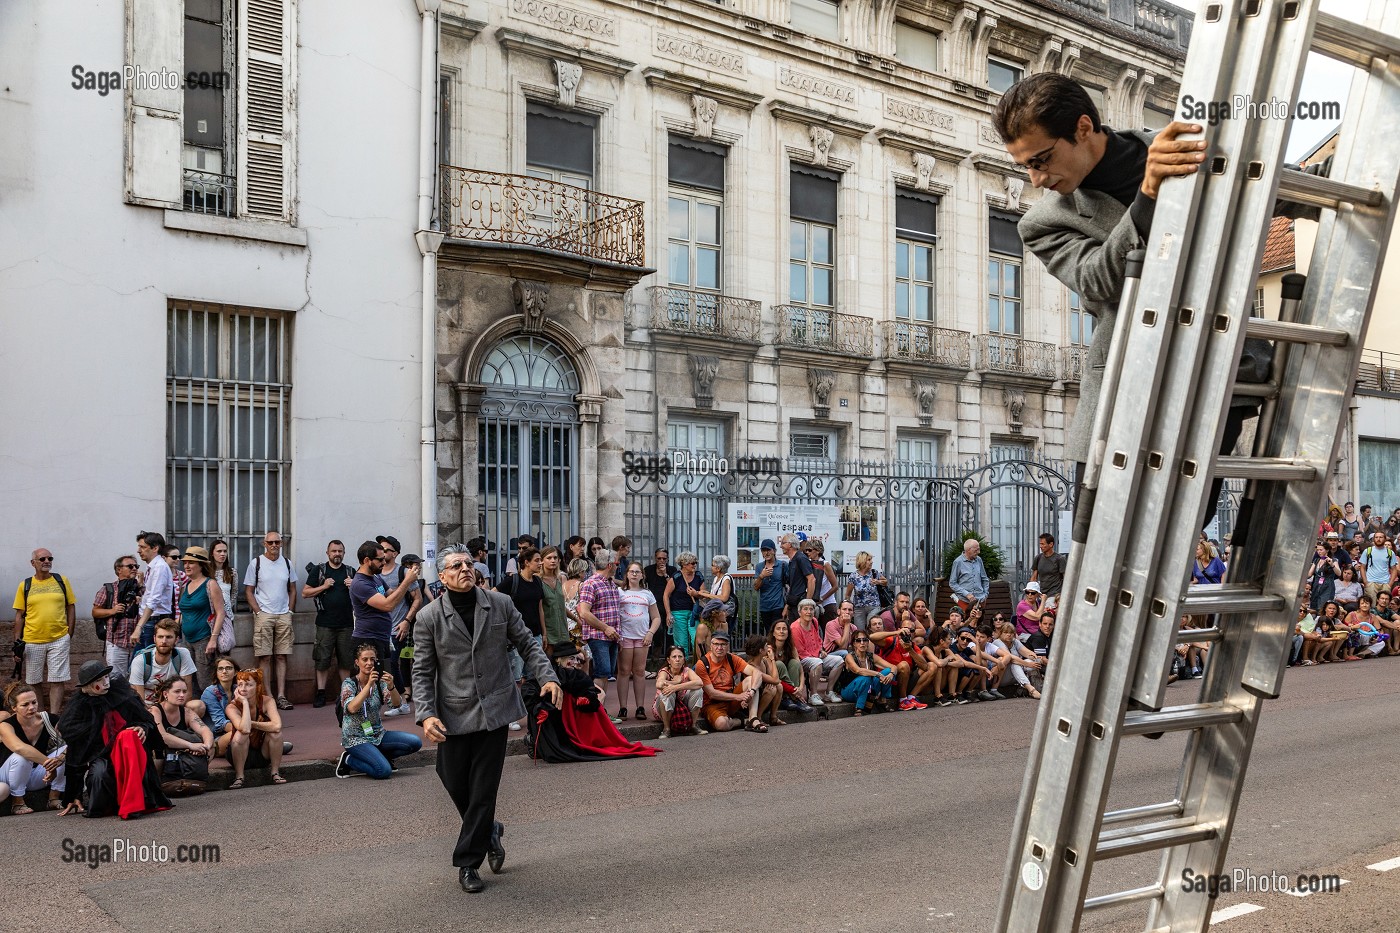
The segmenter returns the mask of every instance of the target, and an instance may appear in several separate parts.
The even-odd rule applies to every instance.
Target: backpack
[[[1366,549],[1363,553],[1363,557],[1367,568],[1371,568],[1374,549],[1374,545]],[[1388,569],[1396,563],[1396,556],[1393,550],[1387,547],[1385,551],[1388,556],[1386,567]]]
[[[733,655],[726,655],[726,662],[730,670],[731,680],[730,684],[731,689],[739,684],[737,671],[733,659]],[[708,655],[700,658],[700,663],[704,666],[706,673],[710,678],[713,683],[713,676]]]
[[[17,659],[16,670],[20,671],[20,661],[23,657],[25,644],[23,637],[23,629],[16,632],[16,636],[13,650]],[[70,601],[69,590],[63,577],[56,573],[51,573],[52,577],[58,581],[63,597],[65,610]],[[34,578],[30,576],[23,581],[23,593],[24,611],[26,615],[26,627],[28,622],[27,617],[27,610],[28,598]],[[16,677],[21,676],[17,672]],[[105,638],[105,631],[102,636]]]
[[[263,555],[258,555],[254,560],[254,590],[258,588],[260,577],[260,569]],[[289,580],[293,579],[294,573],[289,557],[284,554],[282,559],[286,564]]]
[[[144,671],[145,683],[138,691],[144,701],[144,693],[152,688],[153,684],[152,678],[154,663],[153,657],[156,649],[156,645],[150,645],[131,655],[126,674],[129,678],[132,664],[139,658],[144,658]],[[173,679],[177,679],[182,676],[179,672],[179,652],[184,649],[177,645],[171,649],[171,666],[174,672]],[[134,684],[132,689],[137,689]]]

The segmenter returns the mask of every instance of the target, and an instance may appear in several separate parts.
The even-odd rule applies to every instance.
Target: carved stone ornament
[[[691,354],[687,358],[689,370],[692,377],[695,401],[697,408],[713,408],[713,385],[718,373],[719,361],[717,357]]]
[[[834,137],[833,131],[822,126],[809,126],[809,136],[813,152],[812,165],[823,167],[828,165],[829,150]]]
[[[1023,415],[1026,403],[1026,396],[1023,389],[1012,387],[1008,387],[1003,390],[1004,402],[1007,408],[1009,419],[1009,433],[1018,434],[1022,433],[1023,425]]]
[[[518,312],[523,318],[522,330],[526,333],[535,334],[543,333],[545,317],[549,294],[549,286],[544,283],[515,279],[512,286],[512,295]]]
[[[830,411],[829,398],[835,382],[835,373],[830,370],[808,368],[808,380],[813,399],[814,408],[818,417],[824,418],[828,416]]]
[[[694,138],[699,139],[712,139],[718,104],[715,99],[692,93],[690,100],[694,119]]]
[[[929,190],[934,170],[936,166],[936,158],[931,154],[920,152],[916,152],[911,155],[916,179],[915,185],[916,189],[923,191]]]
[[[932,422],[933,410],[937,394],[937,384],[931,381],[923,380],[915,380],[913,386],[919,408],[919,419],[922,426],[928,428]]]
[[[1008,210],[1016,211],[1020,209],[1020,200],[1024,187],[1024,180],[1010,175],[1003,177],[1003,185],[1006,196],[1006,206]]]
[[[581,64],[558,59],[554,59],[553,64],[557,85],[558,106],[565,109],[573,109],[576,105],[577,90],[581,80],[582,72]]]

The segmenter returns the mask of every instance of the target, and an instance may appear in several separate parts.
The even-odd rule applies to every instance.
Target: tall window
[[[792,169],[790,181],[791,206],[790,235],[789,299],[792,304],[831,308],[835,306],[836,228],[838,176],[832,173],[805,167]]]
[[[183,126],[184,210],[232,216],[235,209],[232,164],[228,143],[233,137],[233,85],[229,79],[231,51],[229,40],[232,30],[224,0],[184,0],[184,72],[196,78],[184,88]]]
[[[218,305],[172,302],[168,310],[167,451],[167,526],[174,543],[204,545],[218,536],[228,540],[234,561],[239,568],[261,550],[261,537],[268,528],[286,531],[286,498],[290,469],[287,425],[289,412],[291,341],[289,314]]]
[[[839,3],[835,0],[791,0],[791,27],[798,32],[835,41],[839,38]]]
[[[1020,66],[1004,61],[989,57],[987,64],[988,78],[988,85],[991,89],[1000,93],[1004,93],[1013,85],[1022,79],[1023,70]]]
[[[1094,316],[1083,310],[1081,299],[1077,292],[1069,291],[1070,322],[1070,344],[1078,346],[1085,346],[1091,342],[1095,320]]]
[[[1022,263],[1023,249],[1016,227],[1017,219],[1015,215],[993,210],[990,217],[988,276],[988,332],[1018,335],[1022,332]]]
[[[896,198],[896,239],[895,246],[896,318],[930,323],[934,320],[935,302],[935,251],[937,239],[937,220],[938,198],[912,192],[899,191]]]
[[[678,420],[672,419],[667,422],[667,451],[685,451],[700,456],[715,458],[725,457],[723,425],[718,422],[695,420]]]
[[[895,27],[896,50],[895,57],[905,64],[930,72],[936,72],[938,68],[938,36],[933,32],[901,22],[896,22]]]
[[[1264,291],[1262,287],[1256,287],[1251,313],[1252,317],[1260,318],[1264,317],[1265,311],[1265,302]]]
[[[673,137],[668,148],[668,171],[670,188],[668,200],[668,275],[670,284],[717,292],[721,289],[722,210],[726,150],[720,146]]]
[[[914,471],[919,471],[938,466],[938,438],[932,435],[912,434],[899,434],[896,443],[896,450],[898,465],[903,468],[908,468]]]
[[[526,173],[533,177],[560,182],[584,188],[592,188],[595,168],[595,140],[597,125],[596,118],[590,115],[559,110],[532,101],[527,107],[526,124]]]

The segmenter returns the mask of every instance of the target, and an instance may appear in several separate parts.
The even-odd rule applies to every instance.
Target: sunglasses
[[[132,564],[123,564],[121,569],[125,569],[132,570],[138,569],[139,565],[134,563]]]
[[[281,546],[283,542],[279,540],[275,541],[264,541],[265,545],[270,546]]]
[[[54,559],[51,555],[50,557],[45,557],[35,558],[36,562],[48,563],[52,563]]]

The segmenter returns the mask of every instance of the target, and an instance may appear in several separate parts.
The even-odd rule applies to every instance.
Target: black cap
[[[712,633],[711,638],[713,640],[723,640],[727,643],[730,642],[730,634],[724,630],[719,630]]]
[[[81,666],[77,680],[78,686],[82,687],[90,684],[98,679],[111,673],[113,668],[100,660],[93,659],[86,662]]]
[[[405,554],[400,557],[400,564],[422,564],[422,560],[417,554]]]

